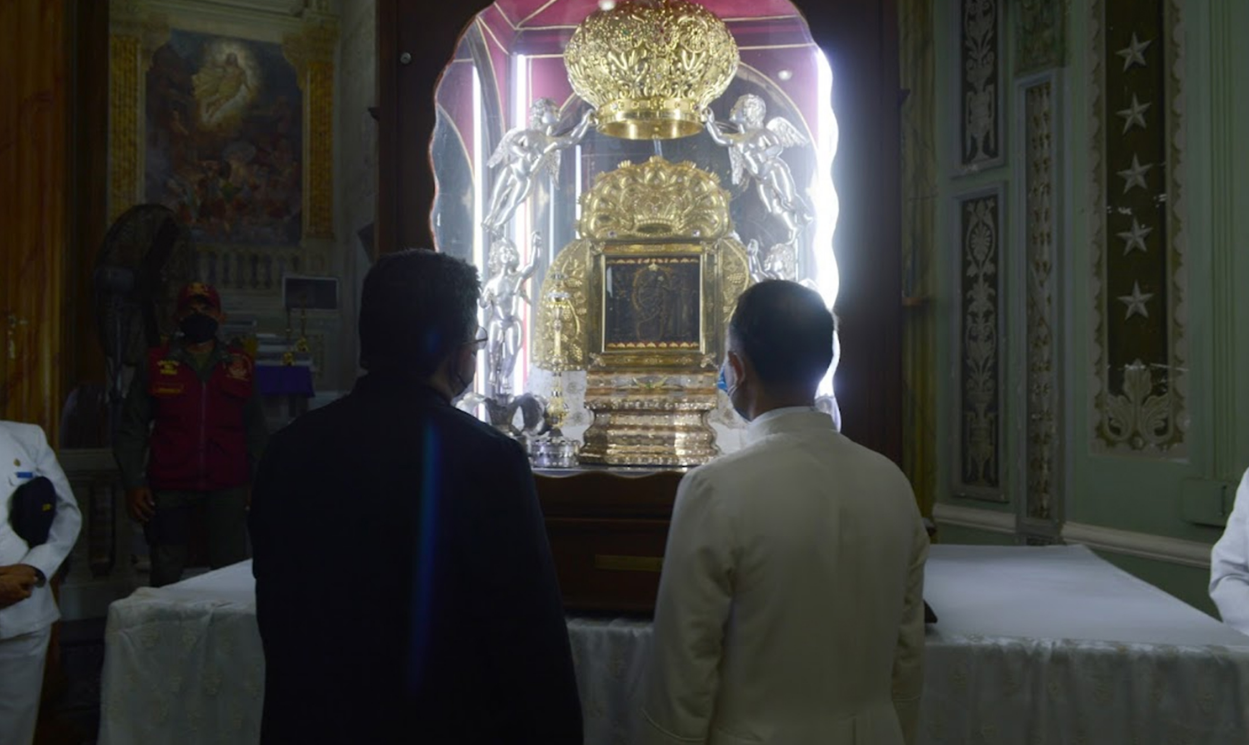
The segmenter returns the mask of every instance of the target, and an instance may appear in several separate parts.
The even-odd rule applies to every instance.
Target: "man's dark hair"
[[[824,376],[833,358],[834,317],[818,293],[795,282],[768,279],[750,287],[739,298],[728,329],[735,348],[749,360],[765,385],[782,387],[817,386]]]
[[[477,327],[477,311],[480,289],[477,268],[452,256],[425,249],[410,249],[382,256],[369,271],[364,280],[359,316],[360,365],[367,370],[397,372],[423,377],[431,375],[446,356],[458,346],[472,341]]]

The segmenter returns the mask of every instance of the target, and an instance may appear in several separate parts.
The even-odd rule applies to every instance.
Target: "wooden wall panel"
[[[63,0],[12,0],[0,4],[0,184],[4,184],[0,207],[0,321],[4,330],[4,347],[0,352],[0,417],[41,424],[54,441],[62,387],[58,366],[61,356],[63,292],[63,265],[66,241],[69,140],[67,124],[67,7]]]

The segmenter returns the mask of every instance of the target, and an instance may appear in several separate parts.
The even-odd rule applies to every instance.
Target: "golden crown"
[[[723,21],[703,6],[683,0],[623,0],[610,9],[593,12],[575,30],[563,54],[572,89],[597,110],[599,132],[624,139],[670,139],[692,135],[702,130],[702,115],[707,106],[724,92],[735,76],[739,58],[736,43]]]
[[[652,156],[646,163],[636,165],[624,160],[616,170],[598,175],[592,189],[581,197],[582,213],[577,229],[581,236],[597,242],[623,242],[661,237],[668,241],[687,240],[698,242],[713,242],[728,234],[732,228],[729,212],[729,193],[719,186],[718,177],[688,162],[672,163],[659,156]]]

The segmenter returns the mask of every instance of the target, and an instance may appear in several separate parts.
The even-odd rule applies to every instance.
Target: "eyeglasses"
[[[487,331],[482,328],[478,328],[475,339],[464,343],[467,346],[471,346],[473,352],[480,352],[485,346],[489,340]]]

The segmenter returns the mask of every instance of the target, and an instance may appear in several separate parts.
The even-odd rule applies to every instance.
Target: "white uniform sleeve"
[[[1234,506],[1222,537],[1213,547],[1211,557],[1211,578],[1209,592],[1224,622],[1243,633],[1249,634],[1249,470],[1247,470],[1237,491]]]
[[[703,743],[707,736],[719,682],[718,672],[721,658],[725,624],[729,616],[734,576],[734,533],[709,484],[696,471],[687,475],[680,483],[665,553],[655,615],[649,682],[642,714],[646,723],[646,741],[653,743]]]
[[[81,527],[81,515],[69,482],[58,462],[41,428],[32,427],[36,438],[33,451],[36,455],[35,466],[37,474],[48,478],[54,487],[57,499],[55,516],[46,543],[29,550],[20,562],[37,568],[49,581],[73,549]]]

